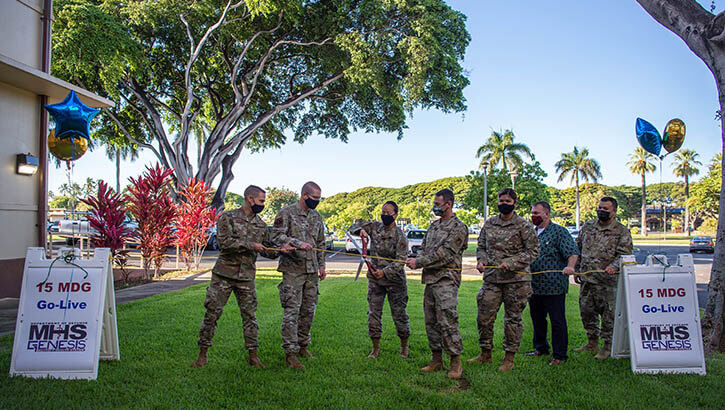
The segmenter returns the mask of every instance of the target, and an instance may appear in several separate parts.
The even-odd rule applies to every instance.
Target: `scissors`
[[[351,241],[355,248],[359,251],[361,255],[360,262],[358,266],[356,275],[354,280],[357,280],[360,274],[363,264],[366,264],[369,270],[375,270],[371,263],[370,258],[367,257],[367,245],[370,239],[361,237],[360,238],[362,244],[362,248],[360,247],[352,236],[349,231],[346,231],[346,235]]]

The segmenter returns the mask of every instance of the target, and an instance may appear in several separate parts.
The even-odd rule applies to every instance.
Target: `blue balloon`
[[[75,138],[85,138],[90,140],[90,130],[89,128],[90,122],[100,111],[100,110],[87,106],[80,101],[75,92],[72,89],[67,96],[61,103],[44,106],[52,116],[56,124],[55,133],[55,137],[59,139],[68,138],[72,140]]]
[[[659,157],[662,147],[662,139],[657,129],[649,122],[641,118],[636,118],[636,136],[641,146],[647,151]]]

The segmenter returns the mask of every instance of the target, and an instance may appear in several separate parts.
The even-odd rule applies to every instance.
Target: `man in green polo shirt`
[[[531,265],[533,295],[529,301],[530,313],[534,330],[533,343],[534,350],[525,355],[530,356],[548,355],[550,351],[547,339],[547,314],[551,322],[553,357],[549,364],[558,365],[567,359],[568,337],[565,309],[566,294],[568,290],[569,280],[569,275],[574,274],[574,269],[580,253],[578,248],[570,233],[563,227],[550,221],[550,204],[545,201],[539,201],[532,206],[531,216],[532,222],[536,227],[539,240],[540,251],[538,257]],[[535,273],[543,271],[554,271],[556,272]]]

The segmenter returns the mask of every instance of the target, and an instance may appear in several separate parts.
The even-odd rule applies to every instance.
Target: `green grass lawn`
[[[207,366],[199,370],[189,367],[198,352],[196,342],[204,308],[205,284],[119,306],[118,313],[121,362],[101,362],[97,381],[35,380],[8,376],[12,345],[12,334],[0,339],[0,408],[70,407],[74,408],[285,407],[318,408],[478,408],[486,407],[529,408],[548,407],[622,408],[696,407],[721,408],[725,402],[725,355],[716,355],[708,360],[708,375],[633,375],[628,360],[597,362],[590,353],[571,353],[569,361],[558,367],[548,366],[548,358],[529,358],[517,354],[515,370],[503,375],[496,370],[501,359],[502,311],[496,324],[494,363],[483,365],[464,365],[463,382],[448,380],[445,372],[422,374],[417,370],[429,360],[422,310],[423,287],[417,282],[410,281],[411,355],[408,359],[398,357],[398,342],[387,307],[384,316],[383,354],[376,360],[368,359],[366,281],[347,278],[330,278],[322,282],[311,350],[319,358],[302,362],[308,367],[303,373],[285,368],[280,336],[281,310],[277,288],[280,278],[266,270],[257,279],[259,303],[260,357],[267,367],[262,370],[252,369],[246,363],[239,312],[234,301],[230,301],[220,321]],[[478,354],[475,297],[481,281],[466,281],[460,289],[459,309],[466,359]],[[570,333],[570,349],[585,342],[576,301],[577,288],[572,288],[567,304]],[[522,350],[530,350],[532,332],[527,310]]]

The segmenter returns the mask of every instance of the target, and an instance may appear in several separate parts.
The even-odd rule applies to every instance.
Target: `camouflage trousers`
[[[505,352],[518,352],[523,332],[522,314],[532,293],[531,283],[527,281],[520,282],[500,283],[484,282],[477,295],[478,312],[477,319],[477,324],[479,336],[479,345],[481,349],[492,350],[493,346],[494,324],[502,302],[504,306],[504,336],[502,346]]]
[[[281,332],[283,341],[282,346],[286,353],[297,353],[301,347],[311,344],[311,336],[310,332],[314,318],[318,297],[318,273],[297,273],[283,272],[283,278],[278,287],[283,314]]]
[[[211,347],[218,320],[221,315],[231,293],[235,294],[243,321],[243,329],[246,349],[257,350],[258,346],[258,326],[256,318],[257,300],[254,281],[240,281],[230,280],[213,274],[211,282],[207,289],[206,298],[204,304],[206,311],[201,327],[198,343],[199,347]]]
[[[406,312],[407,302],[408,302],[407,283],[383,284],[377,283],[373,281],[369,281],[367,298],[369,307],[368,314],[368,334],[370,338],[380,338],[382,335],[382,313],[386,295],[388,296],[388,301],[398,337],[409,337],[410,333],[409,318]]]
[[[616,300],[616,285],[609,285],[583,282],[580,289],[579,301],[582,323],[587,335],[588,339],[593,339],[599,337],[606,343],[611,344],[613,331],[614,319]],[[601,331],[600,328],[600,317],[601,319]]]
[[[451,279],[445,278],[437,282],[425,286],[423,303],[426,331],[430,349],[433,351],[445,351],[446,354],[453,356],[460,355],[463,351],[462,340],[459,328],[457,308],[458,298],[458,287]]]

